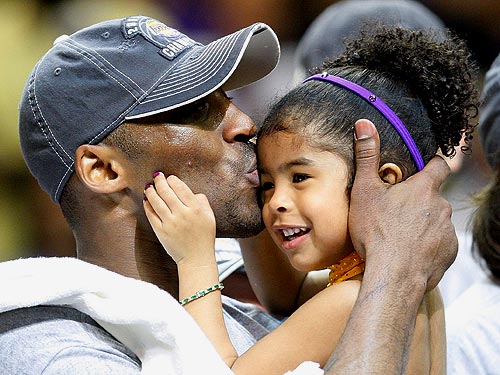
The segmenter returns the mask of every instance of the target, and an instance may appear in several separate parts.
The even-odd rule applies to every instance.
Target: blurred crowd
[[[268,23],[277,33],[283,48],[280,65],[267,79],[232,93],[235,103],[259,122],[270,103],[294,84],[294,54],[297,43],[316,16],[336,1],[322,0],[295,1],[287,0],[244,0],[237,2],[226,0],[124,0],[120,1],[74,0],[28,0],[24,1],[2,0],[0,4],[3,33],[3,51],[0,57],[0,122],[0,261],[33,255],[74,255],[74,240],[59,209],[39,187],[26,169],[19,147],[17,128],[17,107],[25,81],[33,65],[60,34],[69,34],[78,29],[101,20],[136,14],[150,15],[203,41],[229,33],[257,21]],[[496,25],[500,14],[500,3],[496,0],[484,0],[477,2],[462,0],[427,0],[421,2],[440,17],[446,25],[467,39],[482,72],[486,71],[500,51],[500,28]],[[491,173],[487,165],[476,137],[472,154],[458,157],[453,167],[454,171],[443,192],[454,205],[454,221],[458,229],[465,231],[472,207],[470,197],[484,186]],[[468,181],[458,185],[456,181]]]

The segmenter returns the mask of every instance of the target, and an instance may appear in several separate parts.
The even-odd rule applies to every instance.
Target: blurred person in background
[[[493,174],[486,188],[474,197],[478,207],[472,217],[473,253],[485,270],[480,280],[473,283],[446,309],[446,317],[449,375],[469,374],[480,375],[500,374],[500,321],[498,317],[500,313],[500,155],[500,54],[486,74],[482,98],[483,102],[480,112],[480,137],[488,163],[493,170]],[[469,273],[476,272],[474,269],[464,270],[463,276],[468,277]],[[470,247],[461,251],[471,251]]]
[[[425,30],[429,29],[441,32],[445,26],[438,16],[417,1],[409,0],[341,0],[328,7],[317,17],[313,21],[297,44],[295,55],[295,81],[300,82],[310,75],[311,69],[321,66],[325,59],[338,57],[345,49],[345,41],[349,38],[356,38],[365,24],[379,24],[395,25],[413,30]]]

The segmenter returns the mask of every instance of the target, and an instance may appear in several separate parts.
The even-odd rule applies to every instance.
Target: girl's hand
[[[215,217],[205,194],[194,194],[187,185],[176,176],[170,175],[166,179],[162,172],[156,172],[154,178],[154,184],[148,184],[145,188],[144,208],[148,219],[159,240],[169,254],[178,265],[182,263],[192,266],[202,266],[215,261],[215,240],[216,232]]]

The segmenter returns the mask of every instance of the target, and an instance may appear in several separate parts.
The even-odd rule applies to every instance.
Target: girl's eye
[[[302,174],[294,174],[292,180],[293,183],[299,183],[304,181],[308,179],[309,177],[308,175]]]
[[[260,204],[261,206],[265,204],[265,203],[269,198],[272,194],[273,193],[269,191],[274,188],[274,184],[270,182],[262,182],[261,186],[260,187],[258,196],[259,198]]]
[[[274,184],[270,182],[263,182],[260,189],[262,190],[260,191],[266,191],[272,189],[274,186]]]

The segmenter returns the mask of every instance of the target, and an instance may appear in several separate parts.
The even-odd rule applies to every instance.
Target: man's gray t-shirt
[[[90,317],[73,308],[61,306],[38,306],[13,310],[0,314],[0,374],[30,375],[73,374],[103,374],[136,375],[140,373],[141,365],[137,356],[112,336]],[[225,320],[232,342],[240,355],[257,341],[279,325],[280,321],[252,304],[243,304],[224,296],[223,300]]]

